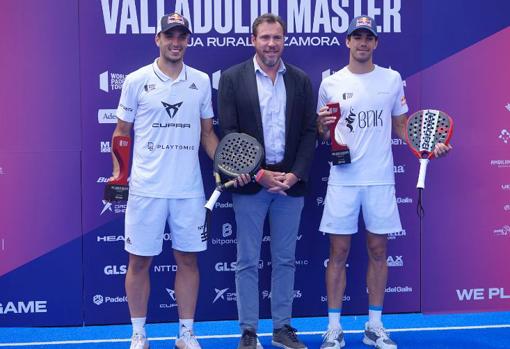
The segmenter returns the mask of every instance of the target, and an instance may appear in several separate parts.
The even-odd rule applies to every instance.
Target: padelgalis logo
[[[174,104],[169,104],[162,101],[161,103],[162,103],[165,108],[166,111],[170,118],[174,118],[180,107],[182,106],[183,102],[181,102]]]

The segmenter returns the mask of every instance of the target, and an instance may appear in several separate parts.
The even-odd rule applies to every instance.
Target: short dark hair
[[[252,34],[257,37],[257,29],[260,24],[265,23],[276,23],[280,24],[283,29],[283,33],[285,36],[286,32],[286,25],[282,18],[280,16],[272,14],[273,13],[268,13],[261,15],[254,20],[252,27]]]

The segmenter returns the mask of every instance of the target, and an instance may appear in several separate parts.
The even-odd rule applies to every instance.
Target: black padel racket
[[[264,156],[264,150],[261,144],[253,137],[243,133],[230,133],[223,138],[218,145],[215,153],[213,166],[216,188],[205,205],[206,211],[206,216],[203,229],[202,240],[207,239],[207,233],[210,216],[216,202],[223,191],[235,185],[235,178],[242,174],[247,174],[251,176],[253,181],[262,163]],[[228,180],[224,183],[220,182],[222,177]]]

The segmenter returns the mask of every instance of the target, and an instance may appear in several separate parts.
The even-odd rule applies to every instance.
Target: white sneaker
[[[363,339],[363,344],[374,346],[379,349],[397,349],[397,344],[391,340],[387,332],[382,326],[374,328],[369,327],[368,322],[365,325],[365,331]]]
[[[338,328],[336,329],[328,329],[328,330],[323,336],[323,341],[320,347],[320,349],[340,349],[345,346],[344,334],[343,333],[342,329]]]
[[[178,349],[201,349],[201,347],[198,342],[195,336],[191,330],[187,330],[176,340],[175,344],[175,348]]]
[[[131,339],[131,342],[130,349],[149,349],[149,342],[146,337],[145,335],[139,334],[134,334]]]

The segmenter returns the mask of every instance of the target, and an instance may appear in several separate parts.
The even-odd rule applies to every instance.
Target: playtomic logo
[[[47,301],[36,300],[38,301],[19,301],[15,302],[13,301],[9,301],[4,303],[0,303],[0,315],[3,315],[11,313],[14,314],[25,314],[44,313],[48,313],[47,306]]]

